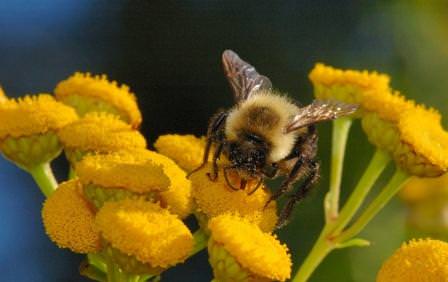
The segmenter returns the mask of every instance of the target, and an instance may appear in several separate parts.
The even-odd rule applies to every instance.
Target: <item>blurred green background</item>
[[[232,106],[232,98],[221,70],[220,55],[224,49],[233,49],[273,81],[275,87],[304,103],[312,101],[312,89],[306,75],[316,62],[324,62],[337,67],[375,70],[391,74],[392,86],[410,98],[434,107],[447,115],[448,67],[448,1],[336,1],[326,0],[304,1],[141,1],[97,1],[1,0],[0,6],[0,82],[9,96],[20,96],[28,93],[51,92],[58,82],[77,70],[108,74],[112,79],[128,84],[137,95],[144,116],[143,133],[151,143],[162,133],[183,133],[204,134],[208,118],[219,108]],[[48,240],[41,225],[40,210],[43,198],[29,176],[4,160],[0,159],[1,210],[0,223],[0,281],[86,281],[76,273],[82,257],[59,249]],[[371,248],[349,249],[333,252],[316,271],[310,281],[373,281],[382,261],[405,239],[405,206],[396,199],[363,231],[362,237],[372,241]],[[317,236],[323,223],[322,199],[328,187],[330,124],[320,125],[320,159],[323,167],[321,181],[312,194],[295,210],[293,222],[278,233],[280,238],[290,246],[296,268],[305,257]],[[356,121],[349,139],[343,184],[343,199],[348,194],[363,171],[373,152]],[[211,277],[206,255],[202,253],[164,275],[163,281],[209,281]],[[57,175],[62,178],[67,171],[61,157],[54,165]]]

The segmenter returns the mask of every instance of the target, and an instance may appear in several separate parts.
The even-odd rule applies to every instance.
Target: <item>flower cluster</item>
[[[50,239],[59,247],[69,249],[74,252],[88,255],[88,265],[80,270],[82,274],[99,281],[134,281],[161,274],[165,270],[185,261],[191,255],[209,246],[210,260],[217,280],[232,281],[278,280],[283,281],[290,277],[291,261],[287,247],[281,244],[272,233],[277,220],[277,210],[275,201],[264,207],[271,195],[266,186],[259,189],[252,195],[248,194],[256,183],[249,183],[246,191],[234,192],[220,176],[214,183],[207,176],[209,166],[187,178],[187,173],[200,165],[206,139],[188,135],[170,135],[160,136],[154,145],[158,152],[148,150],[146,140],[137,129],[141,122],[141,115],[137,107],[135,96],[130,92],[128,87],[107,80],[105,76],[76,73],[56,86],[55,95],[42,94],[17,100],[5,98],[0,105],[0,117],[8,122],[0,126],[1,149],[3,154],[18,165],[31,172],[42,190],[48,197],[43,206],[42,213],[43,224]],[[63,150],[71,166],[70,180],[57,184],[51,177],[50,161],[59,154]],[[191,215],[197,218],[200,228],[193,234],[183,221]],[[221,260],[233,262],[223,266]],[[34,170],[43,164],[46,169]]]
[[[184,261],[207,247],[215,281],[285,281],[291,277],[292,261],[287,245],[281,243],[274,233],[278,218],[276,201],[271,201],[271,191],[264,183],[260,186],[254,181],[247,181],[244,189],[236,191],[228,183],[241,183],[240,175],[233,173],[223,175],[223,167],[229,164],[224,156],[218,163],[217,178],[211,181],[212,164],[202,164],[207,138],[173,134],[160,136],[153,145],[154,150],[149,150],[147,141],[138,129],[142,121],[136,98],[128,86],[109,81],[105,75],[98,76],[76,73],[57,85],[53,94],[41,94],[10,100],[0,88],[0,150],[4,156],[31,174],[47,198],[42,209],[43,224],[50,239],[58,246],[88,256],[80,270],[81,274],[98,281],[145,281]],[[326,223],[313,249],[293,278],[295,282],[306,281],[317,266],[331,250],[353,246],[366,246],[370,242],[355,237],[412,175],[430,177],[440,176],[448,170],[448,133],[442,128],[440,113],[406,99],[398,92],[390,88],[388,75],[373,72],[337,69],[318,63],[310,74],[316,98],[360,105],[357,112],[334,122],[330,188],[324,203]],[[386,262],[378,275],[378,281],[424,281],[422,274],[430,277],[428,281],[441,281],[448,276],[446,243],[428,240],[412,242],[404,246]],[[358,184],[339,211],[339,199],[345,144],[351,122],[360,118],[364,133],[377,150]],[[392,158],[398,168],[388,183],[362,212],[358,212],[378,177]],[[52,174],[49,163],[63,151],[69,163],[71,173],[66,181],[58,184]],[[403,197],[413,203],[414,199],[442,194],[427,190],[423,192],[408,187]],[[195,219],[199,228],[192,231],[186,224],[187,219]]]

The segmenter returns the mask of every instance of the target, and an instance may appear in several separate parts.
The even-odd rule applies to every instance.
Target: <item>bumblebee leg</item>
[[[219,158],[223,148],[223,144],[219,144],[214,153],[214,155],[212,161],[212,171],[211,173],[207,173],[208,176],[211,181],[215,181],[217,179],[218,175],[218,168],[217,161]]]
[[[285,206],[281,212],[277,223],[276,228],[280,228],[286,225],[296,204],[306,197],[306,196],[317,181],[318,181],[320,174],[319,175],[320,166],[318,162],[313,159],[308,165],[309,169],[309,173],[307,177],[299,188],[295,194],[291,195]]]
[[[187,178],[188,178],[194,173],[205,167],[208,161],[208,157],[210,152],[211,146],[213,142],[220,142],[220,134],[221,128],[224,124],[226,118],[228,114],[224,111],[220,111],[211,118],[207,131],[207,141],[204,153],[202,162],[200,166],[187,174]]]
[[[193,170],[187,174],[187,178],[188,178],[193,174],[205,167],[208,161],[208,158],[210,151],[212,143],[212,142],[211,138],[208,138],[207,141],[204,152],[203,159],[201,165]]]
[[[238,188],[233,186],[230,181],[227,174],[228,169],[230,169],[233,167],[224,167],[223,170],[224,177],[228,186],[233,190],[237,191],[240,189]]]
[[[265,207],[272,201],[276,200],[281,196],[288,192],[292,190],[292,184],[296,182],[300,177],[303,173],[303,169],[307,167],[303,166],[304,162],[303,157],[299,156],[298,159],[289,173],[287,178],[286,179],[281,185],[279,189],[274,192],[273,193],[268,201],[266,202]]]

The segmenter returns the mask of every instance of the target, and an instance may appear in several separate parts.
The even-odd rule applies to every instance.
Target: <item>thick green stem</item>
[[[28,170],[29,174],[30,173],[42,192],[46,197],[49,197],[56,189],[58,184],[54,176],[49,163],[48,162],[36,166],[33,168]]]
[[[191,256],[192,256],[204,249],[207,245],[208,241],[208,237],[205,232],[201,229],[198,229],[193,235],[195,243],[194,247],[190,255]]]
[[[294,282],[306,282],[318,266],[334,247],[326,238],[325,231],[325,227],[324,229],[313,247],[311,251],[304,262],[300,267],[298,271],[291,281]]]
[[[98,253],[90,253],[87,255],[87,259],[89,264],[94,266],[98,269],[105,273],[107,272],[107,264],[103,257]]]
[[[377,150],[371,160],[366,170],[349,198],[345,204],[336,220],[327,221],[318,239],[307,257],[295,276],[292,281],[297,282],[303,282],[307,281],[314,271],[322,261],[333,249],[338,248],[343,241],[335,239],[339,231],[343,229],[352,218],[363,202],[367,194],[390,160],[390,157],[384,152]]]
[[[408,174],[399,169],[397,169],[395,173],[389,182],[386,186],[352,225],[338,236],[337,240],[340,242],[346,241],[352,238],[361,232],[364,228],[373,218],[391,199],[400,189],[404,183],[408,180],[409,176]]]
[[[325,201],[324,204],[326,220],[328,222],[334,220],[338,217],[339,207],[340,189],[343,167],[345,151],[347,141],[350,128],[352,123],[352,119],[347,117],[343,117],[333,121],[332,142],[331,163],[330,182],[330,186],[329,191],[325,197]]]
[[[344,206],[339,216],[334,224],[334,230],[330,230],[333,235],[335,235],[345,228],[346,225],[348,224],[362,204],[365,198],[378,178],[386,167],[390,160],[390,158],[388,154],[378,149],[377,149],[372,158],[367,168],[347,201]]]

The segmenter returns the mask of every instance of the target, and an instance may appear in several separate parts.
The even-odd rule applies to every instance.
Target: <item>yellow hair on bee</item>
[[[267,159],[271,162],[276,162],[286,157],[291,151],[295,143],[298,133],[298,131],[287,133],[284,130],[291,119],[299,110],[299,109],[290,99],[275,92],[269,91],[263,91],[254,95],[247,100],[237,105],[230,111],[226,122],[225,133],[228,139],[233,141],[237,140],[242,133],[249,132],[259,135],[264,138],[271,147],[270,153]]]

